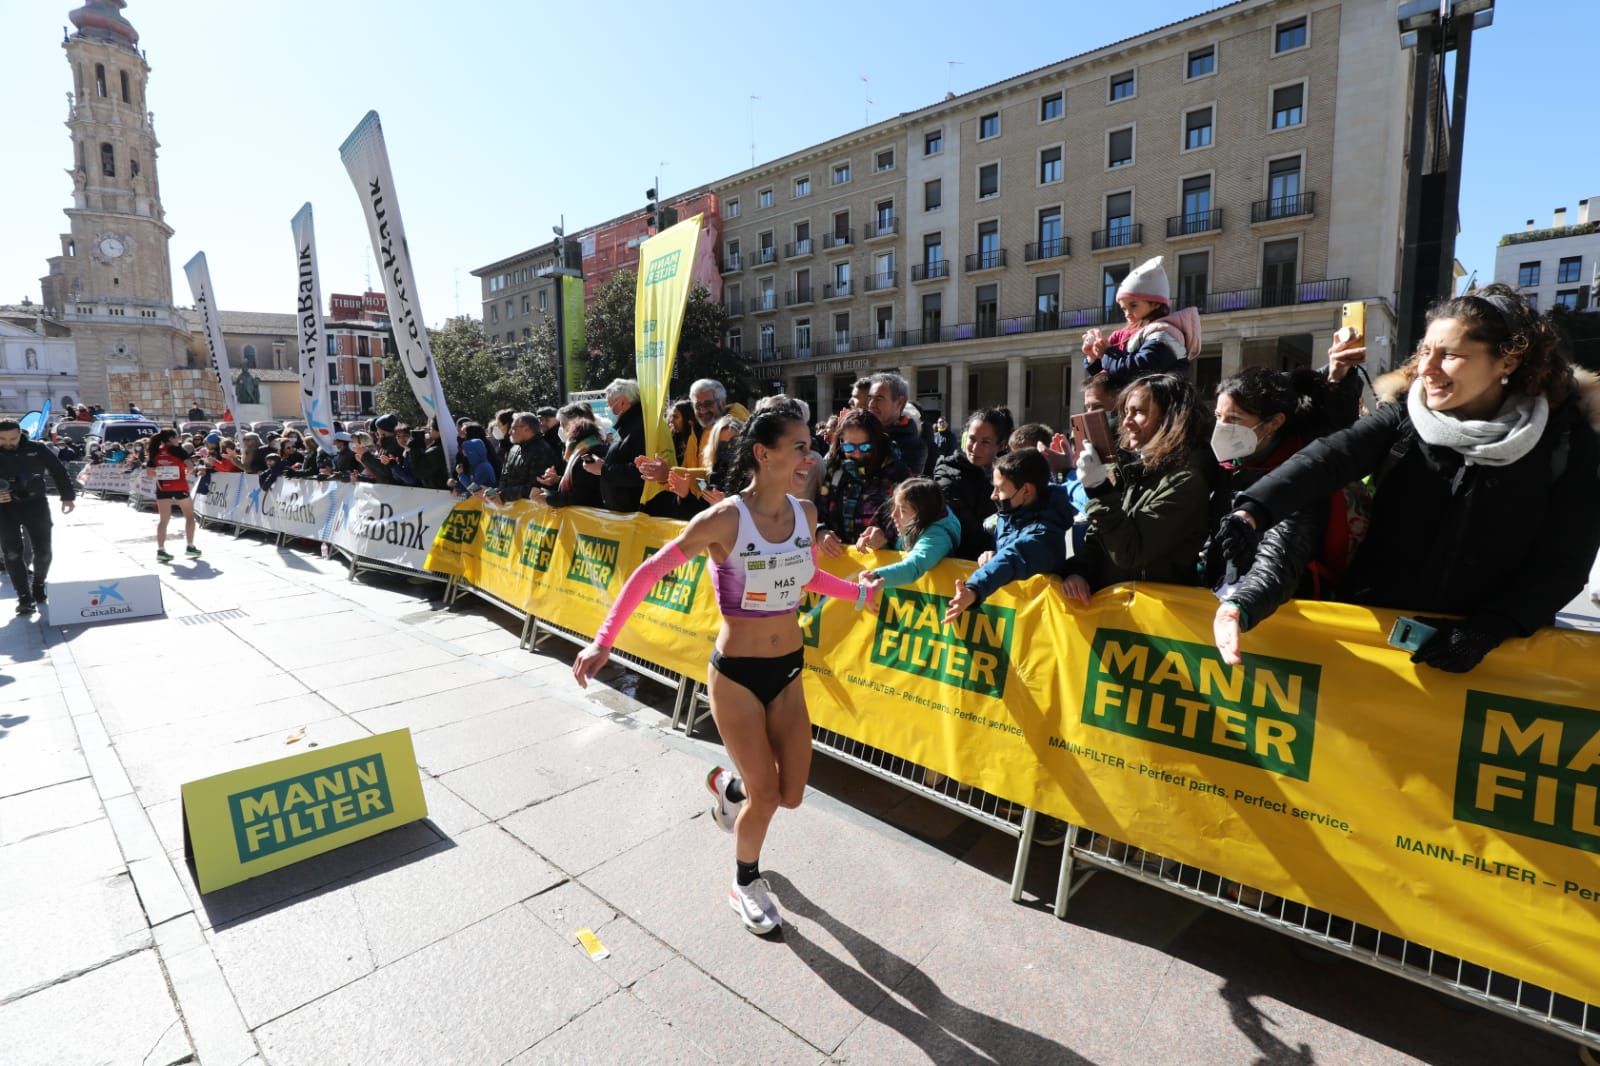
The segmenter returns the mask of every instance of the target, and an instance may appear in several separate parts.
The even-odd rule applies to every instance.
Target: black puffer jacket
[[[556,454],[552,452],[542,435],[534,434],[525,441],[510,447],[499,475],[498,492],[501,498],[507,502],[528,498],[537,478],[556,463]]]
[[[617,419],[616,428],[618,438],[606,451],[604,468],[600,476],[603,507],[615,511],[630,512],[639,510],[644,481],[633,460],[644,454],[644,425],[641,406],[634,404]]]
[[[1427,445],[1415,432],[1404,403],[1390,403],[1348,429],[1313,443],[1245,492],[1240,500],[1262,522],[1308,509],[1345,484],[1376,473],[1370,528],[1341,583],[1339,600],[1419,612],[1463,615],[1488,633],[1525,636],[1553,622],[1557,612],[1583,588],[1600,539],[1600,381],[1583,374],[1579,394],[1552,410],[1544,433],[1530,453],[1501,468],[1466,464],[1455,450]]]
[[[55,485],[60,498],[64,501],[75,499],[76,489],[63,464],[43,443],[23,438],[14,450],[0,449],[0,479],[7,482],[13,499],[18,501],[32,497],[43,497],[46,492],[45,478],[49,478]]]
[[[960,450],[940,458],[935,467],[934,478],[951,513],[956,516],[961,525],[961,541],[953,555],[958,558],[976,560],[980,554],[994,548],[994,538],[983,526],[984,521],[994,513],[992,474],[974,465]]]
[[[446,490],[449,475],[442,442],[429,440],[423,432],[414,430],[408,450],[412,473],[419,487],[437,490]]]

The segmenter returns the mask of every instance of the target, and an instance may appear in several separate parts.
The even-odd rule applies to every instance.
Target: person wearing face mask
[[[1116,302],[1129,323],[1106,338],[1098,329],[1089,329],[1082,340],[1087,375],[1107,374],[1115,388],[1122,388],[1138,376],[1164,372],[1188,378],[1190,361],[1201,349],[1201,325],[1198,311],[1191,307],[1172,312],[1169,284],[1160,255],[1131,270],[1117,289]]]
[[[846,545],[853,544],[872,526],[882,530],[887,540],[895,535],[890,505],[895,487],[913,474],[898,456],[881,422],[865,408],[847,410],[839,421],[837,437],[827,459],[823,482],[819,490],[818,508],[824,528],[819,529],[819,548],[830,557],[841,555]]]
[[[1380,399],[1395,398],[1349,428],[1312,443],[1245,491],[1215,534],[1228,558],[1247,559],[1261,533],[1353,480],[1371,477],[1373,499],[1370,526],[1339,587],[1340,601],[1455,616],[1419,618],[1435,631],[1412,656],[1412,662],[1451,672],[1468,672],[1503,641],[1553,624],[1557,613],[1581,590],[1600,541],[1600,496],[1595,482],[1600,463],[1600,380],[1571,366],[1561,334],[1514,289],[1494,283],[1442,302],[1429,311],[1426,333],[1415,354],[1400,370],[1376,383]]]
[[[46,579],[52,558],[50,517],[44,479],[48,477],[57,487],[63,515],[72,512],[75,506],[75,486],[60,461],[43,443],[26,439],[17,420],[0,418],[0,549],[3,553],[5,568],[17,598],[16,614],[29,615],[46,599]],[[24,535],[33,552],[31,571],[24,549]]]
[[[1213,623],[1219,651],[1226,662],[1239,663],[1239,634],[1257,625],[1291,597],[1319,599],[1330,598],[1363,528],[1368,508],[1366,488],[1357,481],[1274,526],[1262,539],[1254,557],[1243,570],[1223,554],[1217,537],[1209,539],[1200,556],[1201,583],[1215,591],[1221,602]],[[1337,388],[1325,373],[1302,368],[1285,374],[1262,367],[1251,367],[1219,384],[1211,446],[1225,480],[1217,492],[1225,499],[1246,490],[1313,440],[1341,427]]]
[[[993,464],[992,493],[997,515],[995,549],[980,556],[978,568],[965,580],[957,580],[943,622],[950,624],[965,610],[981,603],[1001,586],[1042,573],[1059,572],[1066,557],[1066,543],[1076,513],[1065,487],[1052,482],[1048,462],[1035,450],[1009,452]]]
[[[1119,430],[1122,449],[1116,457],[1100,457],[1089,442],[1081,442],[1076,464],[1079,480],[1088,495],[1087,530],[1082,549],[1066,562],[1062,593],[1071,602],[1087,606],[1093,592],[1120,582],[1149,581],[1192,586],[1196,579],[1195,558],[1205,540],[1209,525],[1211,491],[1219,476],[1207,443],[1211,434],[1211,416],[1189,381],[1167,373],[1139,378],[1121,392]]]
[[[961,538],[953,555],[958,558],[975,560],[983,553],[993,548],[993,538],[984,524],[994,513],[992,468],[1014,428],[1012,418],[1002,410],[990,408],[977,411],[970,416],[963,431],[961,448],[936,462],[934,476],[949,509],[961,525]]]

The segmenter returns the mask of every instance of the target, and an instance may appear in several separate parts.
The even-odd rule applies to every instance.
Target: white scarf
[[[1549,418],[1549,403],[1543,395],[1509,397],[1492,420],[1463,419],[1429,409],[1423,398],[1423,384],[1420,378],[1413,382],[1407,398],[1408,414],[1420,437],[1428,444],[1449,448],[1461,454],[1467,464],[1497,467],[1510,465],[1529,453],[1542,436]]]

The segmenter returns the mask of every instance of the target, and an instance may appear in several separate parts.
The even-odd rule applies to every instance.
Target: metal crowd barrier
[[[1073,824],[1063,854],[1054,908],[1055,916],[1064,919],[1070,898],[1099,870],[1130,877],[1198,903],[1219,910],[1444,994],[1568,1038],[1589,1049],[1600,1050],[1600,1005],[1589,1004],[1390,933],[1221,877],[1215,873],[1142,850]]]

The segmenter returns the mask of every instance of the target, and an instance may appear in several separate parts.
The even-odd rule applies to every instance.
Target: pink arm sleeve
[[[625,582],[616,601],[597,632],[594,643],[603,648],[610,649],[625,623],[650,590],[663,578],[676,568],[689,561],[675,541],[644,561]]]
[[[858,584],[835,576],[822,569],[821,558],[815,545],[813,545],[813,556],[816,567],[813,578],[804,586],[804,590],[839,599],[856,600],[859,592]]]

